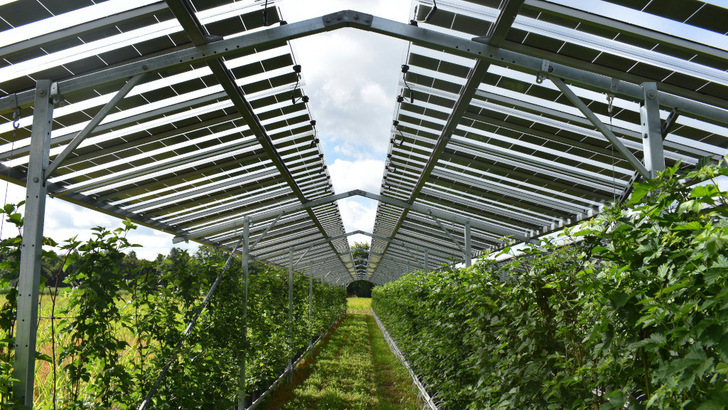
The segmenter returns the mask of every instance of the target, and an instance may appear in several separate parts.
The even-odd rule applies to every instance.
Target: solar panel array
[[[410,271],[463,261],[470,248],[473,256],[518,241],[527,241],[597,214],[605,204],[626,197],[634,180],[645,177],[643,101],[659,100],[665,164],[692,167],[702,160],[721,161],[728,151],[728,56],[725,25],[728,9],[708,2],[627,0],[589,2],[528,0],[412,1],[412,22],[395,22],[351,11],[303,22],[284,22],[274,2],[179,0],[164,1],[18,0],[0,6],[0,177],[24,185],[29,158],[34,86],[39,78],[53,81],[54,112],[50,159],[58,164],[48,179],[48,192],[58,198],[172,233],[178,237],[231,250],[242,234],[245,218],[251,218],[252,254],[258,259],[285,266],[296,260],[296,270],[339,284],[362,278],[382,284]],[[409,41],[391,129],[391,138],[380,193],[363,193],[379,200],[368,261],[354,262],[337,204],[332,183],[289,40],[343,27],[353,27]],[[91,131],[75,150],[71,141],[87,127]]]
[[[49,178],[49,192],[56,197],[133,220],[183,237],[230,250],[242,234],[242,217],[252,217],[251,243],[277,218],[280,208],[331,196],[333,190],[313,119],[307,106],[289,43],[284,41],[215,61],[242,92],[231,97],[210,63],[198,62],[146,74]],[[39,21],[50,27],[61,26],[66,19],[77,22],[100,16],[102,22],[95,19],[2,47],[3,65],[0,72],[2,94],[11,97],[35,87],[35,79],[48,79],[61,83],[53,121],[51,159],[58,155],[126,82],[126,78],[65,93],[61,81],[190,46],[192,29],[180,25],[170,5],[163,2],[117,2],[95,5],[93,1],[38,2],[22,0],[0,7],[5,30]],[[305,252],[307,257],[300,266],[321,277],[331,271],[327,280],[350,280],[353,267],[346,238],[324,240],[345,234],[337,204],[329,203],[283,214],[252,251],[256,258],[286,266],[292,246],[296,260]],[[279,8],[257,2],[198,1],[191,3],[209,41],[244,36],[280,23]],[[28,156],[33,109],[23,106],[16,131],[12,125],[12,111],[3,113],[0,157],[7,168],[3,176],[23,185]],[[238,107],[244,101],[258,124],[245,119]],[[309,250],[309,243],[320,242]],[[205,236],[196,235],[205,228]]]
[[[623,198],[638,175],[634,168],[575,106],[548,77],[548,69],[537,74],[509,61],[486,61],[415,43],[410,46],[403,73],[381,194],[434,210],[448,211],[472,221],[471,238],[473,249],[488,250],[543,234],[592,216],[609,202]],[[592,2],[591,12],[554,2],[528,0],[520,2],[439,0],[414,2],[413,15],[419,26],[531,57],[604,76],[613,84],[658,82],[660,91],[711,105],[723,111],[710,119],[683,112],[679,106],[662,106],[661,118],[666,121],[674,107],[679,115],[663,141],[666,165],[694,166],[703,157],[718,161],[727,153],[728,137],[725,110],[728,106],[728,58],[725,20],[728,15],[726,8],[697,1],[652,2],[648,1]],[[430,265],[462,260],[465,224],[457,223],[449,225],[425,214],[380,203],[374,232],[383,237],[396,237],[411,244],[410,249],[379,239],[373,240],[372,251],[385,255],[368,266],[374,281],[386,282],[407,271],[424,267],[424,249],[430,249]],[[619,95],[615,90],[581,84],[569,87],[638,160],[643,158],[640,100]],[[694,40],[702,35],[713,47]],[[624,22],[612,16],[624,16]]]

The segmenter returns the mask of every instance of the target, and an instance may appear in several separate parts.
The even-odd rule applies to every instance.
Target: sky
[[[292,46],[295,58],[302,67],[302,77],[306,94],[310,97],[309,106],[316,124],[335,192],[340,193],[355,189],[379,193],[394,112],[399,80],[401,76],[400,66],[405,56],[407,42],[353,29],[345,29],[294,40]],[[402,22],[410,21],[411,0],[319,0],[315,1],[283,0],[277,2],[283,18],[289,22],[299,21],[343,10],[351,9]],[[112,229],[121,226],[121,221],[116,218],[73,205],[55,198],[48,198],[45,222],[45,235],[59,241],[76,236],[80,239],[89,239],[92,227],[103,226]],[[140,226],[128,236],[129,240],[143,246],[134,250],[140,258],[153,259],[160,253],[167,254],[172,246],[195,251],[198,246],[192,242],[173,245],[171,235]],[[349,198],[338,202],[346,231],[360,230],[372,232],[376,210],[376,202],[367,199]],[[0,180],[0,195],[4,203],[16,203],[24,198],[25,189]],[[3,223],[1,235],[7,237],[17,234],[8,224]],[[361,234],[350,237],[350,242],[369,242],[369,238]]]
[[[319,135],[335,192],[340,193],[358,189],[379,194],[382,178],[400,78],[407,42],[355,29],[343,29],[294,40],[292,46],[295,58],[301,66],[306,92],[310,98],[309,104]],[[401,22],[410,21],[411,0],[371,0],[367,1],[345,0],[311,1],[285,0],[279,3],[284,20],[291,22],[312,18],[339,11],[350,9]],[[376,201],[359,198],[350,198],[338,201],[343,222],[347,231],[359,230],[372,232],[376,210]],[[350,244],[356,242],[370,242],[370,237],[355,235],[349,238]]]

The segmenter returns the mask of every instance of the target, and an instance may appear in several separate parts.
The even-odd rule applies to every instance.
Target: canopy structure
[[[408,271],[461,261],[467,264],[479,253],[515,241],[526,241],[594,215],[608,202],[626,197],[634,180],[648,177],[679,160],[688,167],[705,158],[718,162],[726,153],[728,130],[728,51],[717,46],[725,39],[720,24],[728,9],[698,1],[677,1],[659,7],[647,1],[596,2],[583,11],[569,1],[414,1],[412,22],[397,22],[350,10],[305,21],[285,23],[272,1],[109,1],[96,4],[89,0],[54,2],[19,0],[0,6],[2,29],[0,87],[1,177],[24,186],[33,171],[32,123],[45,115],[50,141],[47,148],[38,143],[38,180],[47,194],[177,235],[175,241],[190,240],[231,250],[243,232],[244,218],[250,219],[251,256],[280,265],[296,260],[296,268],[331,282],[346,283],[359,278],[383,284]],[[381,192],[334,192],[289,40],[347,27],[392,36],[409,42],[392,128]],[[379,200],[368,261],[355,264],[340,215],[335,200],[354,195]]]
[[[0,178],[28,187],[20,287],[19,317],[34,318],[46,194],[176,235],[176,241],[190,240],[232,251],[242,236],[252,258],[290,267],[328,282],[346,284],[358,278],[384,284],[409,271],[453,263],[469,264],[477,254],[515,242],[525,242],[597,214],[606,203],[626,198],[632,184],[678,162],[689,168],[703,161],[723,161],[728,149],[728,55],[725,28],[728,9],[705,0],[622,0],[579,2],[572,0],[414,0],[411,21],[394,21],[355,11],[344,11],[303,21],[284,21],[271,0],[108,0],[14,0],[0,3]],[[316,128],[289,41],[345,27],[397,38],[410,44],[402,72],[383,179],[380,192],[334,192]],[[378,201],[375,224],[369,232],[345,232],[336,200],[357,195]],[[359,233],[373,238],[366,261],[354,260],[347,237]]]

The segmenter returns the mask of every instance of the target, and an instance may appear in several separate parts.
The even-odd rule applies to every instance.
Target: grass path
[[[268,401],[266,409],[417,409],[416,398],[409,375],[391,352],[373,318],[369,312],[372,300],[363,298],[349,298],[348,313],[315,358],[306,364],[292,385],[278,390]]]

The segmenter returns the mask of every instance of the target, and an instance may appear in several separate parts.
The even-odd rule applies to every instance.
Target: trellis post
[[[32,408],[33,400],[38,306],[44,218],[47,193],[44,174],[49,162],[49,154],[53,112],[50,80],[37,80],[36,85],[33,112],[33,119],[26,185],[26,197],[17,302],[18,306],[16,322],[15,355],[14,377],[19,381],[14,384],[14,396],[27,406]]]
[[[293,256],[293,248],[290,248],[289,253],[289,301],[288,319],[289,329],[289,366],[289,383],[293,381],[293,269],[294,265]]]
[[[249,258],[250,247],[249,240],[250,218],[245,216],[243,227],[242,261],[243,299],[243,321],[242,338],[243,344],[242,361],[240,375],[240,387],[238,403],[238,410],[244,410],[246,407],[246,378],[247,342],[247,330],[248,300],[249,264],[250,256]]]
[[[471,230],[470,221],[466,221],[464,226],[465,228],[464,233],[465,245],[464,256],[465,262],[465,266],[467,267],[471,266],[472,262],[471,238]]]

